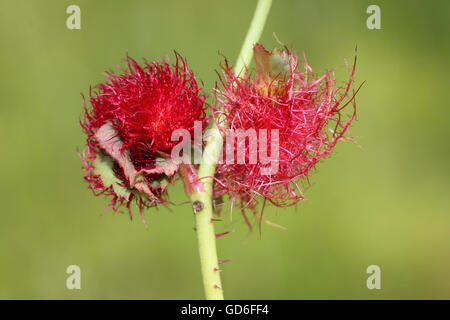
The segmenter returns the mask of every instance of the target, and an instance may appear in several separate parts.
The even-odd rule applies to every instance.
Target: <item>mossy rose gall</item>
[[[96,195],[102,194],[113,196],[110,205],[116,212],[123,203],[132,215],[130,206],[133,199],[137,200],[142,216],[142,207],[150,207],[166,202],[166,187],[174,181],[179,166],[170,159],[171,150],[177,143],[171,140],[173,130],[181,128],[193,133],[195,121],[201,121],[206,127],[205,98],[193,74],[189,69],[185,60],[176,52],[176,62],[172,64],[163,61],[149,62],[145,61],[144,66],[140,66],[135,60],[129,57],[125,60],[128,65],[121,74],[106,72],[107,82],[98,84],[91,90],[89,101],[93,108],[88,108],[85,102],[85,112],[81,124],[87,136],[87,152],[83,156],[85,178]]]
[[[354,93],[350,91],[354,75],[356,60],[349,72],[349,78],[344,86],[337,85],[332,70],[320,76],[315,75],[305,59],[301,61],[296,53],[287,49],[268,51],[260,43],[253,47],[256,72],[244,71],[240,77],[234,73],[226,60],[222,70],[221,86],[215,90],[215,96],[221,107],[216,111],[215,119],[222,119],[217,127],[227,127],[233,131],[259,130],[264,129],[268,134],[276,132],[278,170],[269,175],[261,170],[261,161],[251,164],[248,147],[245,151],[247,161],[245,165],[226,162],[219,164],[216,173],[216,182],[214,190],[216,199],[228,194],[234,201],[238,201],[246,219],[245,209],[251,209],[256,216],[256,203],[260,198],[280,207],[289,206],[304,198],[302,184],[305,183],[318,162],[329,155],[338,141],[344,138],[356,113]],[[258,142],[259,146],[271,151],[270,138]]]
[[[355,92],[352,85],[355,71],[356,57],[352,67],[347,65],[348,77],[343,84],[336,83],[333,70],[320,75],[314,74],[306,59],[300,59],[295,51],[284,48],[268,51],[258,42],[271,6],[271,0],[258,0],[256,10],[236,64],[231,68],[226,59],[221,69],[220,82],[213,91],[213,103],[207,104],[196,79],[181,56],[175,52],[175,64],[163,61],[145,62],[142,66],[130,57],[126,58],[126,67],[119,75],[108,71],[106,81],[97,85],[90,91],[89,108],[85,102],[81,125],[87,136],[87,149],[81,156],[86,180],[96,195],[107,195],[111,197],[110,206],[116,212],[123,204],[132,217],[131,204],[136,201],[142,218],[143,208],[168,203],[167,188],[179,177],[184,184],[185,190],[193,209],[205,295],[207,299],[224,299],[219,266],[230,259],[218,259],[215,240],[231,232],[225,231],[215,232],[215,224],[225,220],[219,217],[221,204],[229,197],[232,209],[236,203],[243,214],[242,222],[252,226],[247,216],[248,208],[260,222],[266,202],[281,207],[293,205],[304,198],[303,191],[309,177],[318,163],[332,152],[339,141],[349,137],[349,127],[356,115]],[[257,70],[249,69],[253,55]],[[250,138],[245,137],[245,132],[253,132]],[[261,199],[263,203],[260,209],[256,206]]]

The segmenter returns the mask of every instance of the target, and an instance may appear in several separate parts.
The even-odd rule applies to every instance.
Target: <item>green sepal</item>
[[[99,175],[105,188],[112,187],[116,195],[124,199],[128,200],[130,196],[131,191],[124,187],[122,182],[115,174],[113,168],[114,164],[114,160],[110,157],[106,155],[101,152],[100,151],[94,162],[94,174]]]

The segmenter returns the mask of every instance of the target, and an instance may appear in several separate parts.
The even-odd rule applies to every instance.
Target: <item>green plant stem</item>
[[[239,55],[237,60],[233,71],[238,76],[242,70],[250,65],[253,55],[253,48],[254,44],[258,42],[262,33],[268,15],[271,7],[272,0],[259,0],[251,23]]]
[[[212,133],[206,145],[203,155],[202,162],[199,168],[198,175],[199,179],[203,182],[204,190],[199,192],[195,192],[190,195],[190,199],[194,209],[201,266],[203,280],[206,299],[211,300],[223,300],[223,293],[216,247],[216,238],[213,221],[213,178],[215,172],[217,161],[223,145],[223,139],[217,127],[216,123],[212,123]],[[245,67],[250,65],[253,54],[253,45],[258,42],[269,12],[272,0],[258,0],[257,6],[250,26],[234,69],[234,74],[239,74]],[[217,122],[221,123],[220,116]]]

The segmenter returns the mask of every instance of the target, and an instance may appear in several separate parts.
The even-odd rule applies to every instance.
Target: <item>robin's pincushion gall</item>
[[[96,195],[102,194],[112,196],[110,206],[116,211],[124,204],[132,216],[130,205],[133,199],[137,201],[142,216],[142,207],[151,207],[166,201],[166,188],[175,178],[179,166],[170,159],[171,150],[178,143],[171,140],[172,132],[176,129],[185,129],[192,133],[194,129],[194,121],[201,121],[206,128],[205,97],[201,92],[196,79],[181,56],[176,52],[176,64],[165,62],[145,62],[143,67],[130,57],[126,59],[127,67],[120,75],[110,72],[106,73],[107,81],[96,86],[91,90],[89,101],[93,108],[88,108],[85,102],[85,112],[81,124],[87,136],[87,153],[81,156],[84,164],[85,179]]]

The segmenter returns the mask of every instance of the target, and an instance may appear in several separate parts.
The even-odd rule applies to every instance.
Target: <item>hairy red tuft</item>
[[[221,88],[216,88],[215,95],[218,102],[223,106],[223,110],[215,110],[215,119],[223,119],[226,128],[232,130],[267,129],[269,138],[267,146],[270,154],[270,129],[277,129],[279,134],[279,167],[277,172],[269,175],[262,174],[260,160],[255,164],[249,164],[249,147],[245,151],[246,164],[224,163],[218,165],[214,192],[216,198],[229,193],[233,201],[239,201],[242,211],[249,207],[255,214],[256,202],[259,196],[277,206],[291,206],[303,198],[302,187],[318,162],[329,155],[339,140],[343,138],[356,114],[355,93],[350,93],[355,67],[348,68],[349,80],[344,86],[337,86],[334,76],[334,72],[330,71],[319,77],[315,76],[305,59],[299,63],[298,55],[286,49],[269,52],[257,43],[254,48],[257,71],[251,74],[246,69],[242,76],[235,76],[226,60],[222,69]],[[344,114],[350,106],[349,114]],[[217,116],[222,113],[222,118]]]

